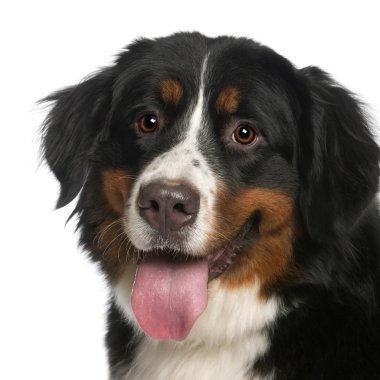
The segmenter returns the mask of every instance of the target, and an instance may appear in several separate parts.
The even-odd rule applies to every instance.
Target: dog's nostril
[[[151,207],[149,207],[156,211],[159,211],[159,205],[157,201],[153,200],[151,200],[150,203]]]
[[[186,212],[184,204],[178,203],[174,205],[173,209],[179,212],[184,214],[188,214],[188,212]]]

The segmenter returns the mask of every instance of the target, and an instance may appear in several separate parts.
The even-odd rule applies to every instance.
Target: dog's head
[[[153,337],[181,339],[186,336],[198,315],[202,313],[207,303],[207,284],[218,280],[225,289],[237,290],[260,282],[262,295],[285,279],[297,275],[298,268],[293,256],[294,241],[300,236],[316,244],[328,244],[350,232],[374,196],[378,179],[378,150],[357,100],[322,71],[314,67],[298,70],[287,60],[270,49],[246,39],[226,38],[209,39],[199,34],[179,34],[155,40],[142,39],[129,46],[111,66],[88,78],[78,85],[53,94],[46,99],[54,103],[44,126],[43,145],[46,160],[62,185],[57,207],[65,206],[81,192],[77,207],[82,231],[82,242],[109,275],[111,282],[116,283],[130,262],[138,262],[131,306],[141,326]],[[164,319],[176,329],[163,326]],[[169,309],[176,311],[169,318]]]

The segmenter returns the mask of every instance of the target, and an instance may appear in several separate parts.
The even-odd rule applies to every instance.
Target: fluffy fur
[[[52,94],[45,99],[53,104],[43,127],[43,150],[45,159],[62,186],[57,207],[67,205],[79,194],[75,211],[79,219],[80,241],[92,260],[98,264],[108,278],[111,291],[107,339],[111,380],[156,380],[341,379],[380,379],[380,222],[376,196],[379,172],[379,153],[360,103],[352,94],[317,67],[298,69],[271,49],[244,38],[221,37],[212,39],[197,33],[181,33],[155,40],[141,39],[125,48],[113,65],[92,75],[77,85]],[[209,260],[208,305],[184,341],[154,340],[142,331],[131,307],[131,294],[137,266],[153,251],[196,260]],[[163,234],[144,219],[138,202],[142,187],[158,182],[163,183],[184,183],[199,194],[199,209],[194,222],[174,232]],[[146,114],[158,119],[158,128],[147,133],[140,126]],[[246,145],[247,130],[253,133],[254,139]]]

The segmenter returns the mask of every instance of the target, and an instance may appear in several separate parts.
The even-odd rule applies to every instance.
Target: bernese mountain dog
[[[43,100],[52,104],[42,129],[43,155],[61,186],[57,207],[65,206],[79,194],[74,212],[77,216],[81,244],[105,274],[111,289],[106,340],[111,380],[247,380],[380,379],[380,221],[376,197],[379,173],[379,151],[363,107],[355,96],[316,66],[299,69],[271,49],[249,39],[228,37],[209,38],[198,33],[178,33],[165,38],[137,40],[122,51],[113,64],[84,79],[81,83],[52,94]]]

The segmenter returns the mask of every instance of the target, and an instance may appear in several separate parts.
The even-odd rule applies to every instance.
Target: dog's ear
[[[112,73],[108,68],[96,74],[76,86],[70,87],[54,93],[41,101],[54,103],[44,123],[42,131],[42,141],[43,155],[51,169],[60,183],[60,194],[57,204],[57,208],[62,207],[72,201],[81,189],[84,183],[89,165],[89,159],[100,137],[104,133],[110,108],[113,77]]]
[[[378,188],[379,166],[379,149],[374,139],[360,104],[350,92],[332,80],[326,73],[315,67],[308,67],[300,70],[305,92],[302,101],[302,116],[299,127],[298,145],[298,165],[300,177],[300,196],[299,201],[300,211],[309,234],[314,241],[326,242],[349,232],[373,198]]]

